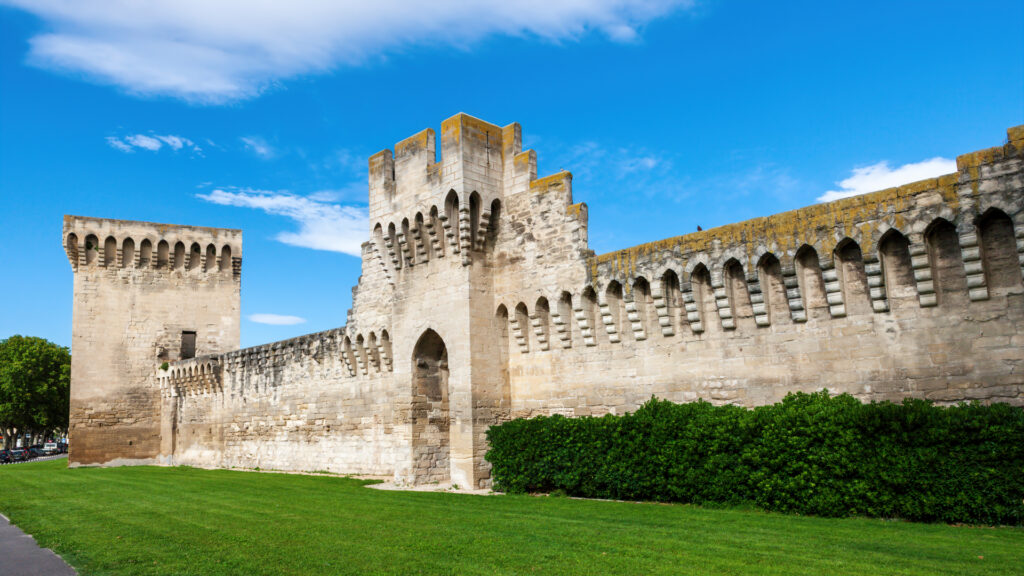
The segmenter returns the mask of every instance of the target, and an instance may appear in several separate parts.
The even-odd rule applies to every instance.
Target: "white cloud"
[[[621,179],[640,177],[672,169],[672,161],[654,154],[643,148],[631,147],[610,148],[596,142],[589,141],[568,147],[567,153],[563,153],[556,159],[565,164],[564,169],[571,171],[575,175],[597,175],[604,179],[610,178]]]
[[[176,151],[181,149],[185,146],[196,147],[192,141],[188,139],[173,135],[165,135],[163,136],[157,136],[158,139],[169,146]]]
[[[820,202],[827,202],[839,199],[876,191],[955,172],[957,170],[955,160],[938,157],[919,162],[906,164],[892,169],[886,160],[869,166],[854,168],[851,176],[837,183],[840,189],[828,191],[816,199]]]
[[[132,152],[138,149],[142,149],[154,152],[158,151],[165,145],[176,151],[187,149],[194,153],[201,155],[202,149],[189,139],[175,135],[155,135],[135,134],[118,137],[107,137],[106,142],[112,147],[123,152]]]
[[[368,215],[365,209],[335,204],[288,193],[247,189],[231,190],[215,189],[207,194],[197,194],[198,198],[217,204],[258,209],[270,214],[287,217],[295,222],[300,229],[296,232],[281,232],[275,237],[278,241],[291,245],[315,249],[339,252],[359,257],[361,253],[361,244],[368,239]]]
[[[43,67],[85,74],[96,81],[118,86],[138,95],[168,95],[198,103],[220,103],[252,97],[280,79],[363,64],[415,45],[446,45],[464,47],[487,36],[500,35],[539,38],[548,41],[574,40],[596,31],[617,42],[634,42],[645,23],[693,5],[693,0],[438,0],[417,8],[402,0],[293,0],[289,2],[253,2],[249,0],[154,0],[143,2],[132,0],[0,0],[4,4],[35,14],[44,21],[47,31],[30,39],[30,61]]]
[[[240,139],[245,146],[245,148],[258,156],[265,159],[269,159],[275,156],[276,152],[273,147],[268,144],[262,137],[256,136],[240,137]]]
[[[260,314],[253,314],[249,316],[250,321],[262,324],[277,325],[294,325],[306,323],[306,319],[298,316],[272,314],[266,313],[262,313]]]
[[[137,148],[141,148],[152,151],[157,151],[162,147],[163,143],[160,139],[140,134],[125,137],[125,141],[130,145]]]
[[[107,137],[106,140],[110,146],[120,151],[128,153],[133,152],[133,147],[120,139],[116,137]]]
[[[550,173],[556,167],[570,171],[581,188],[594,198],[603,195],[617,200],[625,188],[633,193],[650,199],[657,196],[679,199],[687,193],[683,185],[685,177],[678,173],[673,158],[669,155],[655,153],[643,147],[629,145],[625,146],[608,146],[598,142],[588,141],[572,145],[563,146],[553,142],[544,147],[558,151],[551,157],[553,163],[549,164],[541,157],[542,173]]]

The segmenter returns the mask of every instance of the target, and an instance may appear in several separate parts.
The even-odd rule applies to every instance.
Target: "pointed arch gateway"
[[[450,481],[450,429],[448,379],[449,374],[447,349],[443,340],[433,329],[427,329],[420,337],[413,350],[412,363],[412,407],[411,411],[413,466],[413,481],[417,484]]]

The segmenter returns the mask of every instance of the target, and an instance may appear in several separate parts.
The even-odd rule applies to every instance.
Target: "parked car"
[[[48,442],[43,445],[42,451],[47,455],[54,455],[60,453],[60,451],[57,442]]]
[[[13,460],[9,450],[0,450],[0,464],[4,464],[9,463]]]
[[[30,459],[30,455],[28,450],[19,448],[20,449],[14,449],[10,451],[11,455],[12,462],[19,462],[26,461]]]
[[[29,447],[28,451],[31,458],[35,458],[47,455],[46,454],[43,449],[41,445],[34,445]]]

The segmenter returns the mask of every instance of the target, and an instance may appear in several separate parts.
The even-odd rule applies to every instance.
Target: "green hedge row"
[[[791,394],[778,404],[749,409],[698,402],[679,404],[652,399],[631,415],[573,418],[558,416],[514,420],[489,429],[489,460],[496,489],[513,493],[562,491],[582,497],[698,503],[753,504],[766,510],[834,517],[855,515],[928,521],[1021,525],[1024,520],[1024,410],[1004,404],[984,405],[974,403],[942,408],[920,400],[864,404],[849,395],[831,397],[825,392]]]

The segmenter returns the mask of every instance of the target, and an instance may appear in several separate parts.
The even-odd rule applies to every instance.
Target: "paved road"
[[[15,526],[4,516],[0,513],[0,576],[73,576],[78,573],[51,550],[41,548],[34,539]]]
[[[51,550],[41,548],[32,537],[26,534],[16,526],[10,523],[7,517],[0,514],[0,576],[73,576],[78,573]],[[44,459],[66,458],[66,454]],[[33,461],[38,461],[44,458],[40,458]]]

